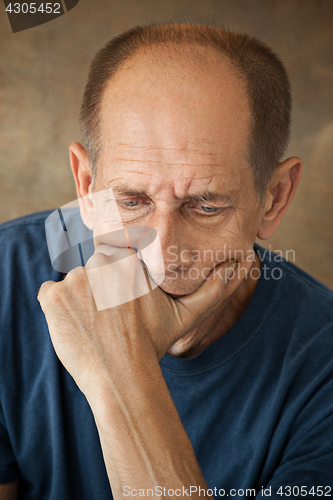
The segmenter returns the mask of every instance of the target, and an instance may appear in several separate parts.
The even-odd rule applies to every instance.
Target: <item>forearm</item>
[[[215,275],[208,279],[194,292],[175,301],[158,287],[137,299],[107,309],[97,310],[87,273],[74,271],[59,283],[45,282],[39,293],[39,299],[48,323],[51,337],[57,355],[86,397],[94,414],[114,498],[120,500],[125,486],[135,489],[154,489],[157,485],[167,489],[179,490],[192,487],[207,489],[190,441],[183,427],[161,372],[158,361],[176,342],[197,327],[208,314],[217,309],[222,300],[227,276]],[[96,253],[88,261],[87,268],[101,270],[99,277],[106,290],[110,290],[110,282],[115,295],[125,284],[134,290],[142,277],[142,266],[138,258],[129,267],[127,258],[119,259],[108,276],[106,264],[114,263],[111,257]],[[122,248],[116,256],[128,256],[128,248]],[[221,265],[226,273],[227,263],[223,261]]]
[[[189,489],[194,486],[201,487],[201,498],[207,486],[201,472],[189,439],[182,424],[156,360],[128,370],[116,385],[112,382],[105,384],[99,396],[88,399],[93,411],[101,442],[106,467],[114,498],[118,500],[124,497],[124,486],[133,489],[154,489],[157,485],[163,488],[183,491],[183,487]]]

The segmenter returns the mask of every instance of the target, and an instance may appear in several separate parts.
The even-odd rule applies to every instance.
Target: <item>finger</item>
[[[227,262],[219,265],[214,268],[200,287],[196,291],[189,295],[180,298],[175,301],[177,306],[180,318],[183,324],[189,327],[194,326],[198,319],[203,317],[208,314],[219,304],[223,297],[225,287],[228,280],[235,272],[235,268],[237,267],[237,262]]]
[[[95,249],[95,253],[100,253],[109,256],[115,255],[120,252],[124,250],[124,248],[110,245],[108,244],[102,243],[104,244],[99,244]]]
[[[41,286],[38,293],[37,298],[40,303],[44,300],[45,297],[47,292],[55,283],[54,281],[45,281]]]
[[[86,265],[87,275],[96,306],[98,311],[117,306],[132,301],[150,292],[149,283],[145,275],[142,262],[137,258],[137,254],[133,249],[123,248],[118,248],[116,253],[107,256],[105,252],[109,253],[107,246],[103,245],[100,252],[96,252],[89,260]]]
[[[96,248],[95,252],[86,263],[86,269],[89,270],[99,267],[107,265],[120,260],[125,259],[131,255],[136,253],[134,249],[128,248],[123,248],[105,244],[101,244]]]

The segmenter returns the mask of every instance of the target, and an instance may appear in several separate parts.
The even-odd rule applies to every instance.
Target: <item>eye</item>
[[[138,200],[134,201],[124,201],[124,205],[127,207],[136,207],[139,202],[138,201]]]
[[[123,201],[122,204],[127,207],[129,208],[133,208],[137,206],[139,202],[140,201],[136,200],[134,201],[126,201],[128,202]]]
[[[190,209],[195,215],[205,217],[205,218],[214,216],[219,214],[225,210],[225,208],[223,207],[216,207],[204,205],[201,205],[196,203],[192,203],[188,205],[188,209]]]
[[[201,206],[201,208],[204,212],[209,213],[214,213],[219,210],[219,208],[206,206]]]

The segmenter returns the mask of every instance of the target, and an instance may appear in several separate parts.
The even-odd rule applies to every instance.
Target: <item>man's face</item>
[[[180,51],[158,48],[145,53],[141,52],[125,63],[109,84],[102,100],[101,125],[103,145],[98,164],[95,191],[112,188],[118,204],[118,209],[124,225],[153,227],[158,233],[164,257],[165,279],[160,286],[165,292],[175,295],[189,294],[197,289],[215,266],[225,260],[241,261],[247,250],[251,250],[258,230],[261,211],[254,186],[253,175],[246,158],[250,119],[250,111],[244,84],[235,74],[235,70],[229,64],[205,49],[184,49]],[[239,278],[235,278],[228,286],[228,296],[238,287],[246,272]],[[252,262],[244,261],[241,266],[248,271]],[[153,254],[149,265],[154,265]]]

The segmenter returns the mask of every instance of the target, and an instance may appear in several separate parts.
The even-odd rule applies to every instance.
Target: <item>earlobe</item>
[[[268,239],[274,234],[282,220],[292,200],[302,175],[303,164],[301,159],[297,157],[291,157],[278,165],[278,166],[267,189],[262,217],[257,236],[261,239]]]
[[[81,144],[76,142],[71,144],[69,148],[70,152],[70,157],[71,167],[75,181],[81,216],[84,223],[89,229],[94,230],[94,207],[89,195],[92,193],[92,179],[91,170],[87,153]]]

